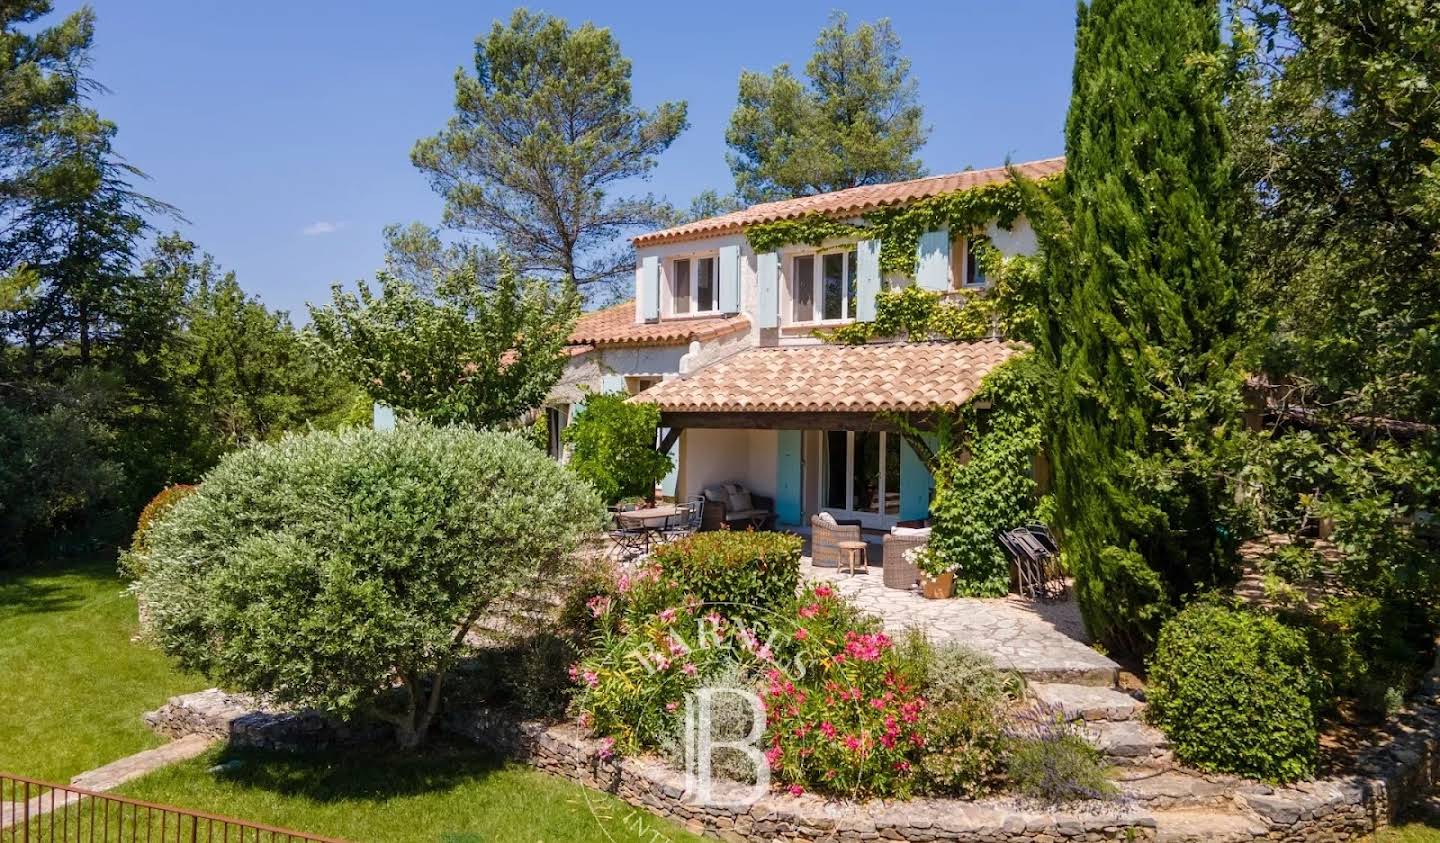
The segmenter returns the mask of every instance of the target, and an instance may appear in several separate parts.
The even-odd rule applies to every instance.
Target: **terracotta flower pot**
[[[938,576],[933,577],[922,573],[920,578],[922,594],[926,599],[947,599],[953,597],[955,584],[953,572],[946,572]]]

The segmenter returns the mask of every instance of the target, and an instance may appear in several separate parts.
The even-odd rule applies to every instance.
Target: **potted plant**
[[[928,599],[947,599],[953,597],[955,585],[955,573],[954,566],[942,560],[928,543],[905,551],[905,559],[919,570],[922,595]]]

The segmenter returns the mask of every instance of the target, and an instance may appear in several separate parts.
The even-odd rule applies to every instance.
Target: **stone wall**
[[[226,693],[216,688],[172,698],[160,708],[143,716],[152,731],[173,739],[191,735],[227,740],[231,746],[286,751],[300,751],[393,742],[393,730],[385,724],[369,722],[343,723],[313,711],[289,711],[266,707],[251,697]]]
[[[810,795],[769,794],[753,805],[725,808],[699,806],[686,799],[684,775],[654,758],[602,759],[601,744],[572,725],[519,722],[503,713],[486,710],[451,715],[444,724],[451,731],[545,771],[605,792],[700,833],[732,841],[843,841],[878,840],[1049,843],[1104,840],[1229,841],[1259,840],[1299,843],[1361,839],[1393,821],[1404,808],[1426,798],[1440,780],[1440,671],[1433,671],[1410,706],[1391,724],[1386,736],[1354,759],[1354,774],[1278,788],[1228,777],[1208,777],[1181,770],[1167,771],[1165,785],[1146,796],[1130,795],[1114,803],[1093,803],[1062,811],[1043,810],[1008,799],[969,801],[934,799],[841,803]]]
[[[1071,813],[1029,810],[1010,800],[963,801],[934,799],[841,803],[810,795],[771,794],[750,805],[715,807],[696,805],[684,798],[684,774],[650,758],[601,759],[600,742],[568,724],[549,726],[531,722],[521,723],[495,712],[479,711],[447,718],[446,728],[492,749],[525,761],[541,770],[614,795],[624,801],[685,826],[694,832],[731,841],[860,841],[864,840],[951,841],[1023,841],[1027,843],[1056,843],[1060,841],[1118,841],[1155,839],[1155,820],[1143,812],[1114,804]],[[716,796],[742,795],[747,787],[716,783]]]

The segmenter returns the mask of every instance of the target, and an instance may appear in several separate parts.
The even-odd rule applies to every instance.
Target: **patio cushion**
[[[822,511],[816,516],[821,522],[831,526],[836,526],[838,523],[832,514],[827,511]]]
[[[727,508],[732,511],[748,511],[754,509],[751,493],[742,489],[737,492],[731,492],[728,497]]]
[[[768,510],[756,509],[749,509],[740,511],[727,511],[726,516],[726,520],[746,520],[763,516],[768,516],[771,514]]]
[[[931,533],[931,528],[927,527],[923,528],[917,528],[896,526],[892,528],[891,533],[897,537],[928,538]]]
[[[725,503],[727,499],[727,495],[724,489],[718,486],[708,487],[703,489],[703,494],[707,502],[714,503]]]

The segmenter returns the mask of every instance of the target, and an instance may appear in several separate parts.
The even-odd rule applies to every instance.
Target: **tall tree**
[[[1238,411],[1236,292],[1232,272],[1235,192],[1221,103],[1224,78],[1217,0],[1093,0],[1079,7],[1074,87],[1066,128],[1067,161],[1060,214],[1038,213],[1047,260],[1041,347],[1058,374],[1059,405],[1048,437],[1056,475],[1058,518],[1087,626],[1111,646],[1144,653],[1156,626],[1175,599],[1216,582],[1225,572],[1223,535],[1216,525],[1222,487],[1207,457],[1207,448]]]
[[[736,180],[737,192],[748,204],[918,177],[924,173],[917,155],[928,134],[907,58],[900,54],[900,41],[886,18],[850,31],[846,14],[836,11],[815,42],[816,51],[806,66],[807,88],[783,63],[769,75],[746,71],[740,77],[738,102],[725,137],[731,151],[727,157]]]
[[[580,285],[617,280],[633,270],[633,255],[614,241],[627,231],[669,218],[669,207],[650,196],[611,196],[611,192],[623,182],[647,177],[660,155],[687,126],[685,102],[668,102],[649,112],[632,105],[631,66],[610,31],[587,23],[573,30],[563,20],[519,8],[506,26],[496,21],[487,38],[477,39],[473,77],[462,69],[456,73],[456,114],[441,133],[417,142],[411,159],[445,198],[445,223],[491,236],[516,256],[520,272],[559,278]]]
[[[1248,33],[1244,83],[1230,100],[1240,175],[1255,196],[1242,223],[1252,307],[1267,321],[1265,370],[1299,387],[1290,396],[1316,412],[1351,417],[1389,417],[1440,423],[1440,217],[1440,11],[1433,2],[1364,3],[1365,14],[1339,1],[1247,0],[1236,5],[1236,31]]]
[[[505,265],[489,291],[472,272],[463,271],[447,277],[431,297],[422,294],[413,286],[381,272],[379,295],[362,281],[356,295],[335,287],[331,306],[311,309],[313,334],[341,371],[375,400],[443,425],[456,422],[485,427],[504,424],[539,406],[563,371],[565,344],[579,311],[579,296],[570,285],[557,295],[540,279],[522,280],[511,266]]]

